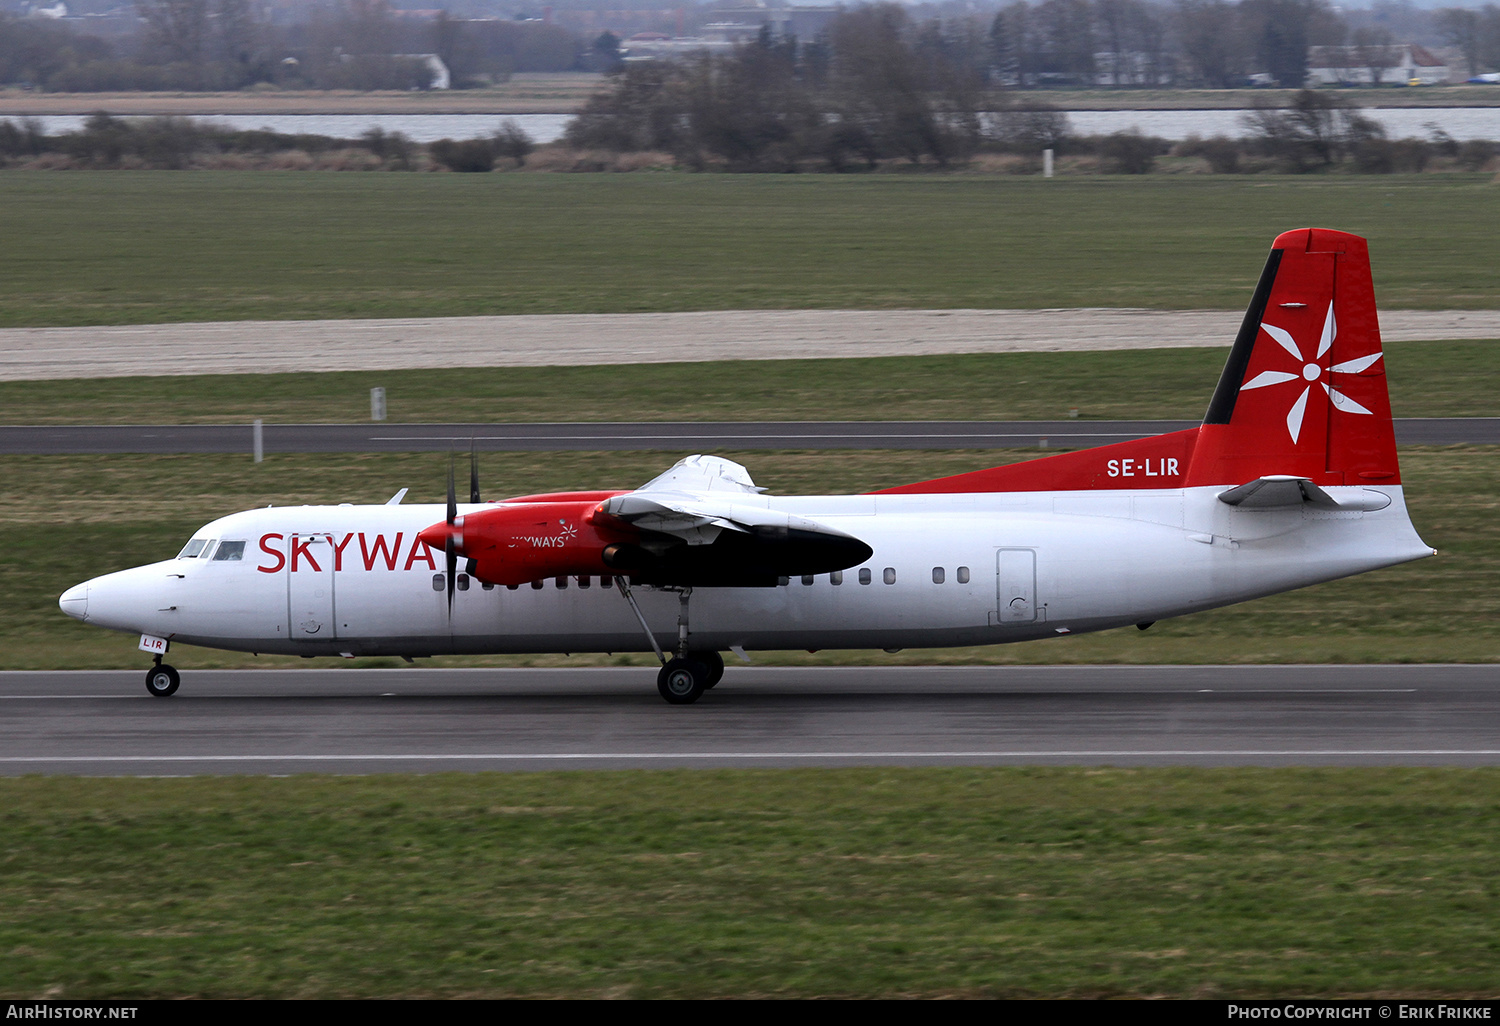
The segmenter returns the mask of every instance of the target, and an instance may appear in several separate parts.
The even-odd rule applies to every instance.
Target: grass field
[[[1356,177],[1123,176],[1071,181],[977,176],[488,175],[110,171],[0,173],[0,327],[212,320],[780,308],[1130,307],[1243,308],[1275,233],[1314,223],[1371,237],[1380,301],[1385,308],[1500,308],[1500,280],[1492,273],[1500,253],[1500,187],[1487,175]]]
[[[604,419],[682,419],[1059,417],[1079,405],[1082,417],[1195,418],[1201,416],[1227,351],[1218,349],[686,365],[670,368],[577,368],[435,371],[406,374],[390,390],[396,420],[553,419],[559,412]],[[204,522],[232,511],[273,503],[382,502],[401,487],[411,487],[410,501],[442,501],[447,461],[439,455],[364,454],[272,455],[258,466],[244,456],[0,457],[0,652],[0,666],[19,669],[119,667],[140,662],[131,639],[70,621],[55,607],[66,587],[97,574],[169,556]],[[759,653],[758,662],[1177,662],[1500,661],[1500,449],[1455,447],[1403,449],[1403,472],[1414,522],[1439,558],[1134,631],[1110,632],[1043,644],[900,653]],[[283,421],[355,420],[367,414],[368,387],[390,376],[349,373],[0,384],[0,408],[8,422],[140,422],[143,409],[162,421],[231,421],[264,414]],[[859,492],[1041,455],[1037,451],[855,452],[726,452],[750,468],[757,482],[780,494]],[[1387,347],[1395,410],[1398,416],[1493,415],[1500,365],[1494,342],[1396,343]],[[485,493],[495,496],[581,487],[633,487],[655,476],[682,453],[486,453],[481,460]],[[179,667],[298,665],[291,661],[179,647],[173,659]],[[596,657],[438,659],[444,665],[580,665]],[[616,656],[614,661],[647,663],[648,657]]]
[[[369,417],[369,388],[386,387],[391,421],[414,423],[707,420],[920,420],[1061,419],[1077,408],[1080,419],[1195,419],[1201,417],[1226,358],[1227,348],[1037,353],[627,366],[520,368],[127,378],[0,383],[0,424],[233,423],[262,418],[269,423],[359,422]],[[1394,414],[1399,417],[1494,416],[1500,391],[1500,343],[1484,341],[1386,343]]]
[[[0,778],[0,996],[17,997],[1361,996],[1491,997],[1500,986],[1493,922],[1500,779],[1492,770],[875,770],[144,779]],[[1016,183],[1008,180],[455,177],[117,174],[0,175],[0,239],[0,319],[10,325],[218,318],[765,306],[1242,306],[1274,230],[1314,221],[1374,234],[1395,258],[1380,284],[1386,305],[1496,307],[1494,188],[1483,179],[1346,181]],[[414,501],[439,499],[447,464],[433,455],[272,456],[257,466],[245,456],[0,458],[0,640],[5,668],[144,666],[133,640],[66,620],[55,596],[85,577],[170,554],[204,520],[261,503],[380,501],[407,485]],[[1413,520],[1441,557],[1181,621],[1039,645],[874,657],[894,661],[1496,660],[1500,653],[1500,455],[1493,447],[1402,450]],[[1063,403],[1091,416],[1199,416],[1224,353],[1184,351],[1153,364],[1093,353],[1078,363],[1022,356],[1016,363],[857,361],[826,368],[789,362],[699,393],[694,416],[772,415],[841,388],[886,416],[954,416],[971,397],[990,416],[1056,416]],[[208,418],[362,419],[370,383],[390,386],[396,418],[540,416],[582,393],[622,419],[666,414],[671,395],[636,377],[626,403],[593,371],[535,375],[431,372],[395,383],[348,375],[6,386],[0,396],[20,420]],[[1034,455],[1019,452],[738,453],[773,492],[862,490]],[[1397,415],[1486,412],[1496,370],[1485,344],[1390,347]],[[675,454],[486,454],[487,493],[644,482]],[[241,656],[179,649],[178,666],[237,665]]]
[[[894,769],[121,780],[0,779],[0,994],[9,997],[899,997],[1492,997],[1500,987],[1494,928],[1493,840],[1500,827],[1500,776],[1493,770],[1361,770]]]
[[[1149,631],[1122,630],[1023,645],[902,652],[756,653],[757,663],[930,663],[1500,662],[1500,451],[1493,447],[1404,448],[1401,463],[1413,520],[1438,557],[1209,613],[1159,623]],[[256,466],[246,456],[0,457],[0,532],[7,541],[0,565],[0,664],[9,669],[144,667],[134,638],[68,620],[57,608],[56,598],[67,586],[104,572],[171,556],[202,523],[228,512],[269,503],[382,502],[400,487],[411,487],[410,501],[442,501],[447,463],[440,455],[276,455]],[[748,465],[758,483],[782,494],[862,491],[1039,455],[1035,452],[826,452],[723,453]],[[481,477],[490,495],[589,487],[634,487],[658,473],[681,453],[485,454]],[[648,656],[440,657],[433,665],[578,665],[651,663]],[[306,661],[174,647],[172,663],[184,669],[201,667],[307,665]],[[396,665],[394,660],[335,661],[342,666]]]

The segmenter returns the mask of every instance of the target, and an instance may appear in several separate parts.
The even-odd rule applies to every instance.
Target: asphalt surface
[[[393,424],[388,422],[352,424],[263,425],[264,450],[269,453],[368,452],[429,452],[467,449],[472,442],[479,451],[790,449],[984,449],[1010,447],[1086,448],[1193,427],[1197,421],[1062,421],[890,422]],[[49,426],[0,426],[0,454],[231,453],[252,451],[252,426],[238,425]],[[1397,419],[1396,436],[1399,444],[1500,444],[1500,418]]]
[[[519,670],[284,670],[186,672],[176,697],[148,697],[139,671],[0,672],[0,774],[139,775],[429,772],[692,767],[899,765],[1498,765],[1500,757],[1500,666],[903,667],[799,668],[729,667],[723,682],[693,706],[670,707],[657,696],[651,668]]]

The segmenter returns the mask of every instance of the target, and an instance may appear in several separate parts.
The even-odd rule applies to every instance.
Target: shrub
[[[531,137],[513,120],[508,119],[503,122],[493,140],[493,149],[496,154],[514,160],[517,167],[524,166],[527,158],[535,149],[535,144]]]
[[[451,139],[443,139],[429,144],[428,151],[433,160],[452,172],[487,172],[493,169],[495,155],[492,139],[478,139],[455,141]]]
[[[1104,170],[1109,173],[1126,174],[1146,174],[1154,169],[1156,157],[1167,150],[1167,144],[1161,139],[1145,136],[1135,129],[1111,134],[1099,142],[1098,150]]]
[[[1457,159],[1459,166],[1466,170],[1473,171],[1480,171],[1493,159],[1496,153],[1496,144],[1488,140],[1468,140],[1461,144],[1458,150]]]
[[[1205,140],[1191,137],[1178,145],[1173,151],[1179,156],[1190,157],[1199,157],[1206,161],[1213,172],[1219,174],[1229,174],[1238,173],[1241,169],[1241,142],[1218,135]]]

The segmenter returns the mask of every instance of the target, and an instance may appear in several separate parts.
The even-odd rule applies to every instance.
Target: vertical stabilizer
[[[1298,229],[1278,236],[1199,432],[1188,475],[1188,485],[1236,484],[1269,475],[1295,475],[1321,485],[1400,483],[1367,244],[1361,237],[1325,229]]]

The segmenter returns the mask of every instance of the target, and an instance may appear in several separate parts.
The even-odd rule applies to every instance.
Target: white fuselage
[[[865,565],[767,588],[696,588],[691,598],[691,642],[695,649],[891,648],[995,644],[1106,629],[1172,617],[1392,565],[1431,554],[1409,522],[1400,486],[1327,489],[1390,504],[1372,512],[1320,511],[1304,505],[1274,510],[1243,510],[1217,500],[1222,488],[748,498],[860,538],[874,550]],[[442,505],[271,507],[234,514],[208,524],[194,537],[245,543],[240,559],[179,558],[106,575],[71,589],[61,600],[65,611],[96,625],[202,646],[265,653],[423,656],[446,653],[614,652],[650,650],[649,641],[622,595],[596,578],[568,577],[510,589],[460,577],[450,615],[442,552],[419,543],[417,533],[445,516]],[[670,649],[678,643],[678,595],[639,587],[634,591],[658,644]],[[464,505],[460,515],[487,507]]]

